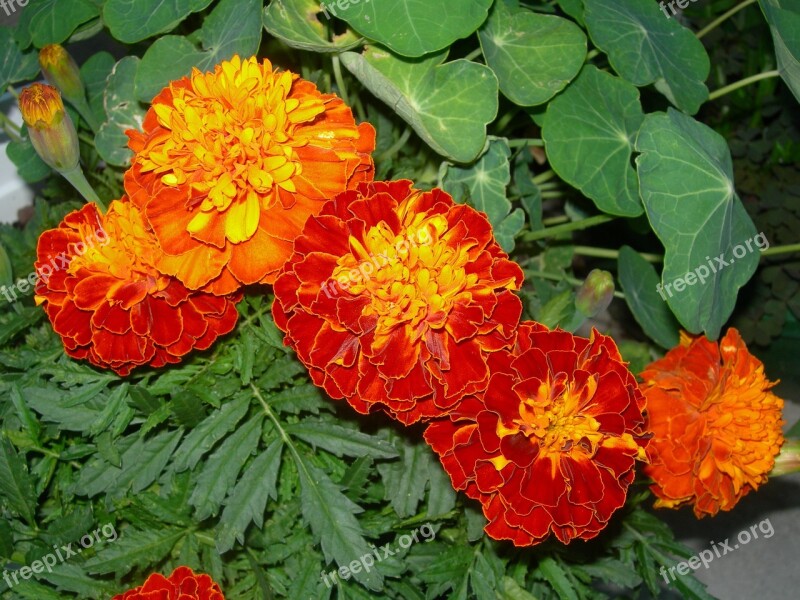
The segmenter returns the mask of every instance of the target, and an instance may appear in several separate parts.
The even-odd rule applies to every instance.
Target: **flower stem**
[[[94,202],[102,212],[106,212],[106,207],[87,180],[79,164],[78,166],[70,170],[61,173],[84,198],[88,202]]]
[[[601,258],[617,259],[619,256],[619,250],[608,249],[604,248],[599,248],[588,246],[574,246],[574,252],[580,255]],[[649,262],[656,263],[663,261],[663,256],[655,254],[643,253],[639,254]]]
[[[733,91],[750,84],[765,79],[779,76],[780,74],[778,70],[770,70],[754,75],[745,78],[725,86],[714,91],[709,94],[708,101],[711,101]]]
[[[555,172],[551,168],[533,177],[532,180],[537,186],[551,179],[555,176]]]
[[[471,60],[473,60],[482,54],[482,50],[480,46],[471,52],[466,56],[465,55],[465,60],[473,61]]]
[[[342,74],[340,61],[338,55],[334,54],[332,56],[332,62],[335,80],[338,88],[340,97],[347,106],[350,106],[350,104],[347,91]]]
[[[582,230],[609,222],[615,219],[616,217],[605,215],[597,215],[584,219],[551,227],[545,228],[535,231],[529,231],[522,234],[523,239],[527,241],[533,241],[553,237],[569,232]]]
[[[580,287],[583,283],[583,281],[573,277],[540,271],[525,269],[526,275],[543,279],[555,281],[564,281],[576,287]],[[625,297],[623,293],[615,290],[614,297],[624,299]]]
[[[745,1],[735,6],[723,14],[696,33],[696,36],[699,40],[726,20],[741,10],[756,2],[758,0],[743,0]]]
[[[800,252],[800,243],[796,244],[777,246],[766,249],[761,252],[762,256],[772,256],[776,255],[792,253],[796,252]]]
[[[526,146],[538,146],[543,147],[544,143],[542,139],[536,138],[522,138],[518,139],[508,140],[508,145],[510,148]]]
[[[100,126],[100,124],[91,109],[88,103],[83,97],[76,101],[71,101],[72,104],[78,112],[81,117],[88,125],[92,132],[96,134]]]
[[[395,143],[389,148],[378,156],[378,160],[382,161],[392,157],[405,145],[410,137],[411,133],[411,128],[406,127],[401,135]]]

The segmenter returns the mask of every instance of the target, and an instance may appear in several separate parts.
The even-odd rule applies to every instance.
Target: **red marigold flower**
[[[106,215],[101,215],[93,203],[66,216],[57,228],[43,232],[38,243],[36,268],[39,278],[36,288],[36,303],[43,304],[54,329],[62,338],[67,354],[126,376],[136,366],[148,364],[154,367],[177,362],[192,349],[206,349],[220,336],[232,330],[237,320],[235,298],[190,291],[175,278],[159,273],[154,266],[161,254],[157,241],[146,227],[139,210],[124,200],[112,202]]]
[[[293,241],[310,215],[317,214],[324,203],[335,194],[372,179],[375,130],[367,123],[356,126],[351,110],[334,94],[321,94],[313,84],[290,72],[276,72],[266,58],[260,65],[255,57],[243,61],[238,56],[217,66],[214,72],[202,73],[196,68],[190,76],[172,83],[155,97],[143,123],[144,133],[128,130],[129,146],[136,152],[125,178],[126,191],[136,205],[142,208],[167,256],[158,265],[163,272],[177,276],[187,287],[224,295],[245,284],[272,283],[291,252]]]
[[[405,424],[448,411],[464,394],[482,390],[489,376],[486,355],[512,345],[522,304],[513,292],[522,284],[522,271],[493,240],[491,227],[485,216],[468,206],[454,204],[451,197],[439,189],[423,193],[412,188],[410,181],[365,183],[356,190],[345,192],[326,205],[319,216],[310,218],[295,244],[295,250],[274,287],[276,299],[272,309],[278,326],[287,333],[285,342],[296,350],[317,385],[324,387],[332,398],[345,398],[358,412],[365,413],[379,403]]]
[[[181,566],[173,571],[169,578],[159,574],[151,574],[143,585],[119,595],[114,596],[111,600],[224,600],[224,596],[218,584],[214,582],[208,574],[195,574],[189,567]]]
[[[718,344],[702,336],[692,337],[682,332],[680,345],[669,351],[663,358],[652,363],[642,372],[642,390],[647,399],[649,427],[654,435],[649,448],[650,465],[645,472],[655,481],[651,488],[657,497],[656,507],[676,508],[692,504],[697,518],[732,509],[739,499],[765,482],[784,440],[781,429],[783,401],[769,390],[777,383],[767,380],[761,361],[749,353],[737,330],[731,327]]]
[[[644,400],[634,377],[626,367],[613,340],[594,331],[589,340],[561,330],[550,330],[534,322],[521,323],[514,351],[494,353],[489,360],[492,374],[485,392],[466,398],[448,418],[434,421],[425,432],[425,439],[439,456],[456,489],[480,501],[489,523],[484,530],[495,539],[510,539],[519,547],[543,542],[552,532],[563,544],[575,538],[586,539],[595,537],[625,500],[627,489],[634,477],[634,460],[644,460],[647,440],[643,427]]]

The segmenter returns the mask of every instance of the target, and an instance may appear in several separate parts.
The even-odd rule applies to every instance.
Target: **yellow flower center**
[[[279,201],[279,187],[288,192],[296,192],[292,178],[302,172],[295,148],[308,144],[308,138],[293,136],[298,124],[311,122],[326,109],[320,97],[306,96],[301,100],[288,97],[293,84],[293,76],[290,72],[274,73],[269,63],[259,64],[254,57],[243,62],[236,56],[232,61],[223,63],[214,73],[193,72],[190,89],[173,86],[173,106],[157,103],[153,105],[159,124],[170,133],[157,138],[140,155],[143,172],[152,171],[161,175],[161,181],[167,186],[179,186],[189,182],[192,192],[186,206],[200,209],[187,228],[191,234],[203,229],[216,214],[228,211],[225,229],[226,238],[233,243],[245,241],[255,233],[261,212]]]
[[[55,87],[44,84],[34,83],[21,92],[19,100],[19,106],[24,120],[28,127],[39,129],[46,129],[58,124],[64,118],[65,112],[61,95]]]

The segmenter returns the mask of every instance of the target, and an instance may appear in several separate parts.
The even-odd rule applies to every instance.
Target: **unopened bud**
[[[58,88],[63,96],[72,103],[85,99],[85,90],[78,66],[69,53],[60,44],[51,44],[42,48],[39,54],[39,62],[45,78],[49,84]]]
[[[57,88],[44,84],[35,83],[22,91],[19,98],[19,106],[24,120],[27,125],[30,139],[39,156],[51,167],[61,173],[74,169],[79,163],[79,146],[77,134],[71,119],[65,109]]]
[[[592,317],[606,310],[612,301],[615,288],[613,278],[609,272],[599,269],[595,269],[590,272],[578,291],[575,304],[579,311],[587,317]]]
[[[800,471],[800,440],[793,440],[787,439],[782,446],[779,454],[775,459],[774,467],[769,475],[772,476],[780,476]]]

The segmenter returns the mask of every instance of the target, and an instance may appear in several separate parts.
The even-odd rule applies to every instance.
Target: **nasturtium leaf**
[[[122,59],[114,67],[107,79],[106,88],[104,96],[104,106],[107,119],[100,127],[95,140],[95,144],[98,154],[110,164],[118,166],[128,166],[132,152],[127,146],[128,138],[124,131],[131,129],[139,129],[145,112],[144,107],[136,100],[134,86],[134,79],[141,63],[139,57],[130,56]]]
[[[25,181],[29,183],[34,183],[46,178],[52,171],[50,167],[41,159],[30,141],[30,137],[22,137],[18,140],[11,140],[6,147],[6,152],[9,159],[13,162],[16,167],[18,175]]]
[[[637,139],[636,148],[640,155],[636,158],[642,199],[653,230],[666,248],[662,280],[668,304],[682,325],[692,333],[706,332],[709,338],[716,339],[735,305],[738,290],[750,279],[759,262],[758,247],[749,252],[744,245],[755,237],[756,229],[734,189],[732,163],[729,148],[724,138],[708,127],[671,108],[667,113],[654,113],[647,116]],[[744,255],[734,257],[735,246],[745,247]]]
[[[320,7],[351,25],[356,31],[373,40],[384,45],[396,53],[408,57],[418,57],[447,48],[458,39],[466,37],[475,31],[485,20],[493,0],[359,0],[322,0]]]
[[[791,90],[799,103],[800,101],[800,0],[760,0],[760,5],[769,25],[774,44],[778,69],[783,80]]]
[[[581,25],[584,25],[584,9],[582,0],[557,0],[557,2],[563,12],[571,17]]]
[[[39,71],[38,56],[36,51],[22,52],[15,41],[12,30],[6,27],[0,27],[0,90],[5,90],[11,84],[32,79],[36,76]]]
[[[625,295],[625,299],[634,317],[648,337],[666,349],[676,346],[679,342],[678,325],[664,298],[659,293],[661,281],[654,267],[629,246],[624,246],[620,249],[618,263],[618,277]]]
[[[103,51],[92,55],[80,67],[81,76],[85,84],[88,103],[98,122],[102,123],[106,120],[106,116],[104,104],[104,95],[108,78],[112,71],[116,62],[110,53]]]
[[[99,16],[100,3],[89,0],[36,0],[29,2],[21,14],[15,36],[21,48],[27,48],[32,42],[38,49],[46,45],[65,42],[79,26]]]
[[[505,96],[518,105],[527,106],[541,104],[547,101],[568,84],[579,72],[586,56],[586,37],[582,30],[571,21],[557,16],[535,13],[528,10],[511,11],[501,2],[496,2],[490,13],[489,18],[479,31],[481,47],[488,66],[492,68],[498,79],[500,89]]]
[[[224,60],[228,60],[236,53],[244,59],[256,54],[260,44],[262,29],[260,0],[221,0],[205,19],[202,28],[196,33],[203,47],[198,49],[187,37],[171,35],[159,38],[148,48],[143,57],[135,81],[136,96],[141,101],[150,102],[169,82],[190,75],[193,66],[202,71],[213,71],[215,66]]]
[[[452,196],[456,202],[467,203],[486,214],[493,227],[496,237],[505,251],[510,252],[514,246],[514,237],[521,229],[525,221],[523,209],[518,208],[511,212],[512,205],[506,196],[506,189],[511,179],[509,159],[511,154],[507,141],[503,138],[489,137],[486,148],[477,161],[470,166],[464,167],[443,162],[440,169],[440,177],[442,188]]]
[[[395,110],[431,148],[452,161],[466,163],[475,159],[483,150],[486,139],[486,125],[496,117],[498,107],[497,80],[491,69],[483,65],[462,59],[442,64],[446,57],[446,51],[420,59],[403,59],[379,47],[371,46],[366,48],[363,54],[348,52],[341,54],[342,63],[374,94]]]
[[[587,65],[570,85],[547,106],[542,133],[550,165],[557,174],[592,200],[601,211],[620,216],[638,216],[643,210],[639,196],[636,175],[631,163],[635,139],[644,116],[639,100],[638,90],[626,81]]]
[[[607,54],[610,64],[619,75],[637,86],[644,86],[654,83],[657,90],[679,109],[694,115],[708,96],[708,91],[704,83],[710,72],[710,62],[704,47],[694,34],[675,19],[666,19],[654,0],[584,0],[586,26],[595,45]]]
[[[290,47],[317,52],[338,52],[356,47],[360,42],[360,38],[349,30],[343,34],[335,36],[332,41],[328,40],[325,26],[320,20],[318,12],[325,5],[318,0],[272,0],[263,12],[263,25],[267,31]]]
[[[213,0],[171,0],[166,2],[162,0],[108,0],[103,7],[103,19],[113,37],[124,43],[134,43],[161,33],[169,32],[192,13],[204,10]]]

